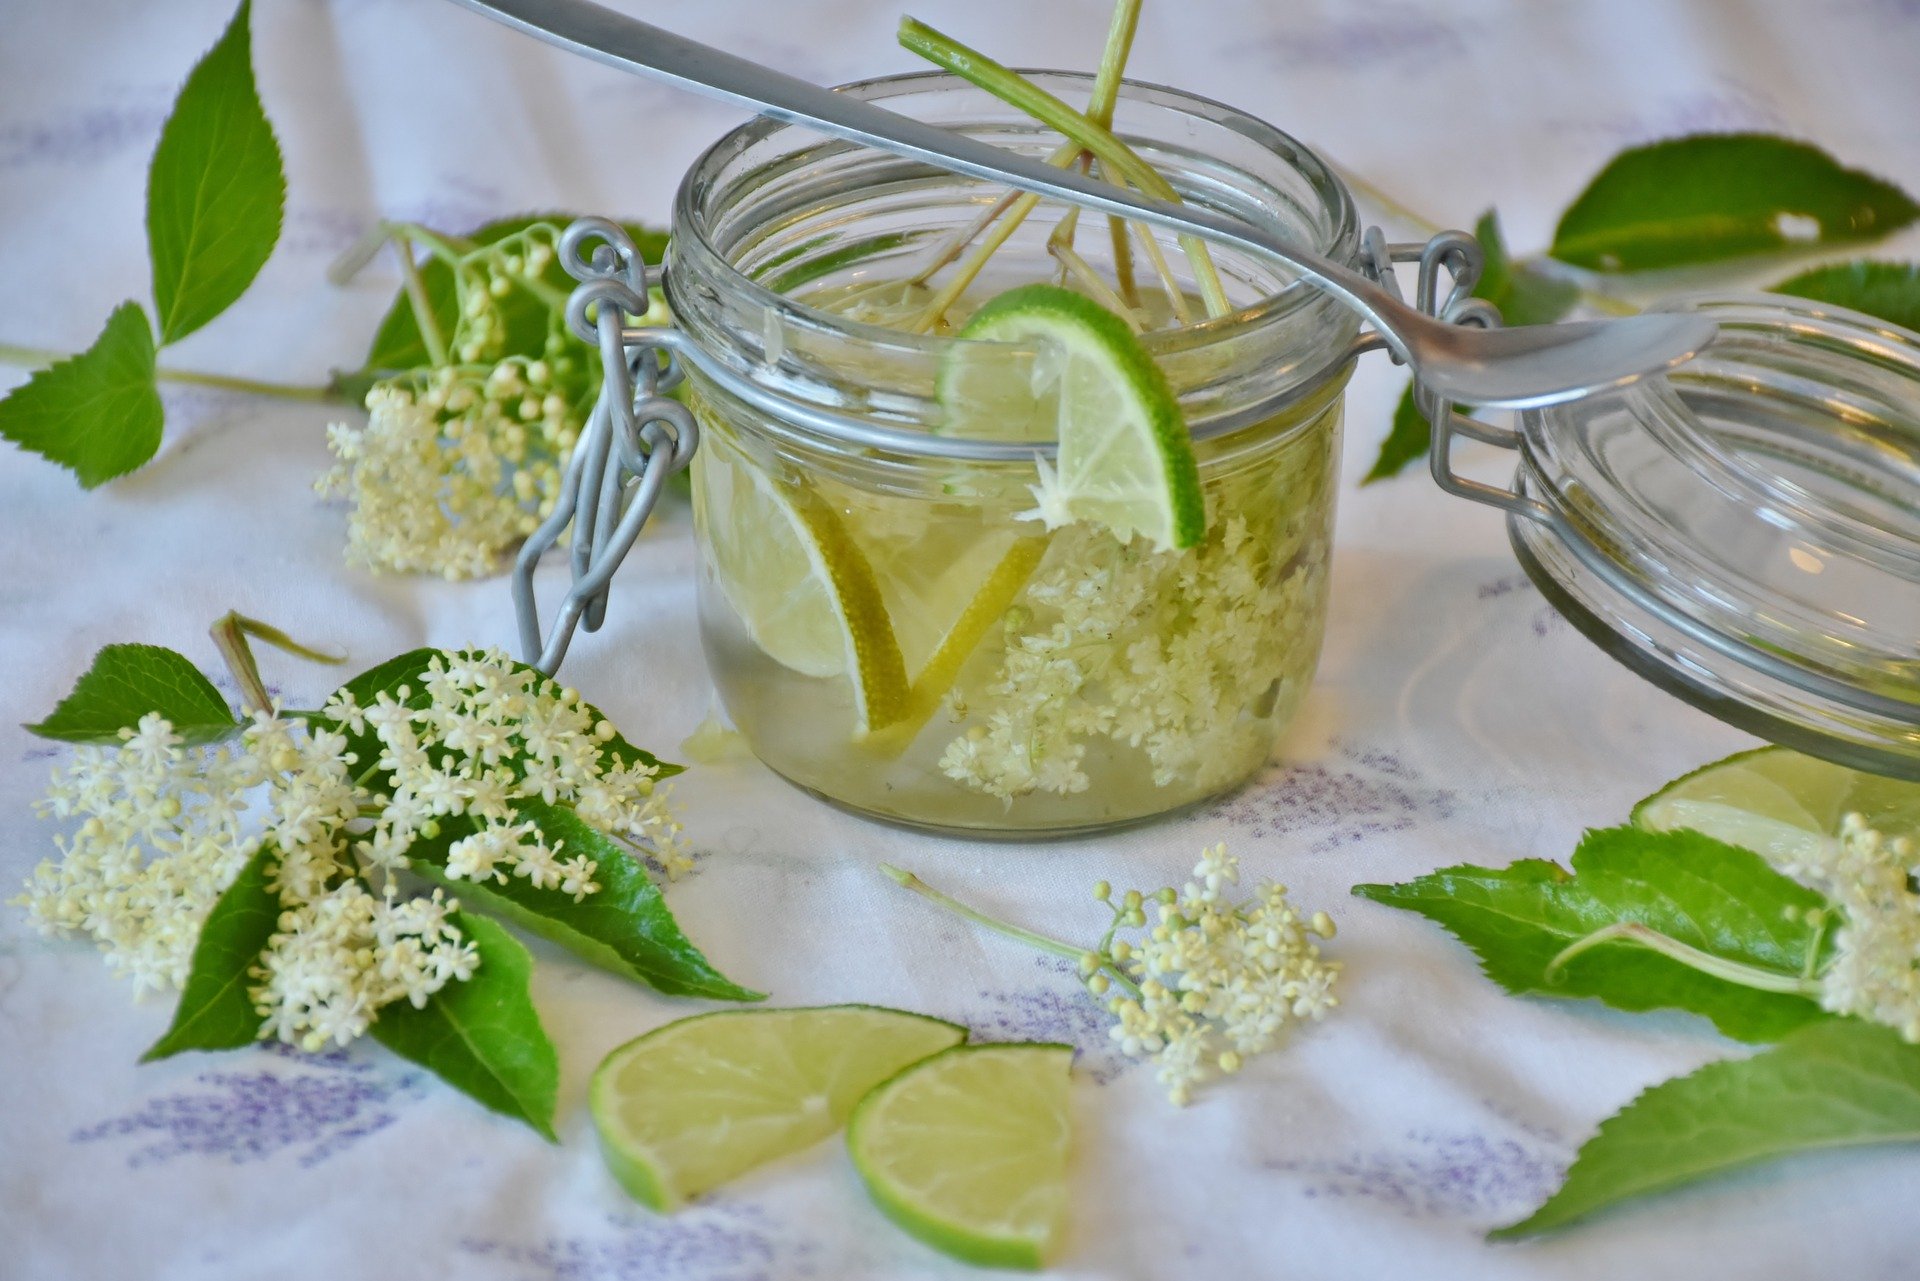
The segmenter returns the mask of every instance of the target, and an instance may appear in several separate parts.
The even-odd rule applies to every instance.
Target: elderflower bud
[[[470,251],[455,269],[459,317],[446,345],[460,367],[415,369],[378,383],[367,393],[365,427],[336,424],[327,433],[336,463],[315,485],[319,492],[348,500],[348,559],[380,571],[432,573],[455,580],[497,573],[508,550],[523,541],[553,509],[564,480],[565,463],[582,431],[601,376],[599,362],[570,357],[563,312],[550,312],[546,337],[534,340],[539,350],[511,351],[499,299],[513,292],[516,268],[551,259],[555,228],[538,223],[513,237]]]

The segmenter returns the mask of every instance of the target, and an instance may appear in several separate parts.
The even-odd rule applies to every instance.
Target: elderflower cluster
[[[378,383],[365,397],[369,418],[365,427],[332,424],[327,435],[337,464],[316,483],[319,493],[348,499],[348,558],[376,571],[436,573],[453,580],[495,573],[505,552],[534,531],[556,503],[566,459],[579,436],[585,416],[578,389],[559,386],[547,360],[503,360],[481,376],[450,367],[431,371],[417,387],[410,378]]]
[[[54,837],[61,856],[38,865],[19,900],[43,931],[89,935],[139,993],[183,987],[207,915],[244,867],[264,851],[267,885],[281,905],[277,926],[250,977],[263,1034],[312,1050],[364,1034],[383,1006],[405,999],[418,1008],[445,985],[470,978],[481,959],[453,918],[459,904],[437,890],[429,897],[402,897],[395,876],[409,855],[444,848],[447,875],[474,880],[520,878],[579,900],[596,891],[596,859],[515,819],[514,802],[569,805],[588,826],[658,860],[672,874],[691,866],[656,774],[579,696],[494,653],[468,652],[432,659],[415,689],[403,685],[363,706],[341,693],[306,723],[260,711],[231,745],[193,747],[158,714],[149,714],[110,747],[81,746],[54,774],[40,813],[73,824],[71,834]]]
[[[578,695],[493,651],[469,651],[431,659],[417,691],[406,684],[363,707],[343,691],[324,705],[322,714],[356,734],[370,733],[380,753],[371,764],[393,781],[370,831],[356,850],[375,866],[399,867],[416,840],[439,838],[448,819],[465,819],[473,830],[450,844],[445,868],[451,877],[479,881],[524,878],[536,888],[558,890],[578,900],[596,891],[594,859],[546,838],[532,821],[517,817],[513,802],[525,799],[570,806],[588,825],[655,859],[671,878],[693,865],[680,840],[681,828],[668,806],[670,788],[657,786],[658,767],[621,748],[615,728]]]
[[[1909,1041],[1920,1043],[1920,893],[1914,888],[1920,872],[1920,850],[1910,838],[1886,838],[1857,813],[1845,815],[1838,841],[1819,844],[1804,860],[1780,863],[1780,870],[1826,895],[1842,914],[1834,934],[1832,957],[1820,975],[1821,1005],[1830,1012],[1861,1017],[1893,1028]]]
[[[514,331],[531,323],[526,314],[554,257],[554,228],[537,223],[512,237],[474,249],[453,266],[458,310],[444,365],[399,373],[373,386],[364,403],[370,417],[364,428],[335,423],[328,432],[336,464],[315,483],[320,493],[349,501],[348,558],[373,570],[435,573],[454,580],[496,573],[504,553],[528,536],[554,510],[565,467],[598,388],[599,366],[568,338],[559,307],[546,299],[544,340]]]
[[[1268,751],[1274,718],[1287,716],[1311,677],[1325,579],[1320,556],[1303,552],[1280,564],[1275,548],[1253,534],[1243,516],[1220,521],[1197,550],[1154,552],[1143,537],[1122,545],[1102,528],[1081,524],[1061,529],[1049,557],[1012,615],[1003,658],[982,689],[958,691],[954,703],[976,722],[950,742],[939,761],[944,774],[965,786],[1007,800],[1033,791],[1075,794],[1089,787],[1089,745],[1104,739],[1145,752],[1155,785],[1210,790],[1245,773]]]
[[[1290,1024],[1319,1019],[1338,1004],[1333,988],[1341,964],[1323,959],[1317,941],[1334,937],[1334,924],[1324,911],[1305,917],[1290,903],[1285,886],[1267,881],[1241,903],[1229,897],[1239,878],[1238,863],[1221,844],[1206,849],[1182,890],[1166,888],[1149,897],[1129,890],[1114,907],[1116,926],[1145,930],[1137,944],[1115,939],[1081,958],[1082,979],[1095,996],[1110,996],[1108,1007],[1117,1020],[1109,1034],[1125,1054],[1155,1060],[1158,1077],[1176,1106],[1188,1103],[1193,1088],[1216,1074],[1237,1072],[1247,1057],[1273,1048]],[[1094,888],[1097,899],[1112,903],[1110,888],[1104,882]],[[1147,930],[1149,901],[1158,920]]]

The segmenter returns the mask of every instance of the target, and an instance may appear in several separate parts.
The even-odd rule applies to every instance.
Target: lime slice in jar
[[[861,729],[879,729],[899,718],[906,701],[908,685],[903,657],[871,565],[833,507],[810,489],[775,478],[733,449],[712,440],[698,455],[702,516],[710,557],[721,587],[752,641],[774,660],[795,671],[814,677],[848,676],[853,686]]]
[[[1859,812],[1868,826],[1889,838],[1905,836],[1920,841],[1920,784],[1858,771],[1780,747],[1767,747],[1727,757],[1672,782],[1634,807],[1633,822],[1642,829],[1661,831],[1685,827],[1757,852],[1777,862],[1803,863],[1837,838],[1846,815]]]
[[[1070,1047],[1045,1043],[954,1047],[915,1064],[865,1095],[848,1125],[848,1144],[855,1165],[879,1207],[906,1231],[939,1250],[972,1264],[1037,1269],[1044,1265],[1064,1222],[1067,1198]]]
[[[681,1019],[611,1051],[596,1071],[590,1085],[590,1109],[609,1169],[634,1198],[655,1210],[670,1210],[760,1164],[814,1144],[840,1128],[867,1091],[910,1064],[965,1041],[965,1028],[919,1015],[867,1005],[794,1009],[724,1011]]]
[[[1000,625],[1044,557],[1049,543],[1047,535],[1017,537],[978,583],[978,587],[931,650],[911,683],[903,712],[888,728],[867,736],[865,746],[882,755],[897,755],[908,747],[956,683],[968,661],[995,626]]]
[[[1164,374],[1123,320],[1086,297],[1052,284],[1031,284],[997,295],[971,318],[947,351],[935,387],[945,413],[944,433],[985,439],[1059,441],[1057,462],[1042,474],[1039,512],[1050,528],[1083,520],[1109,528],[1123,543],[1140,533],[1161,549],[1196,547],[1204,535],[1205,509],[1195,460],[1181,410]]]

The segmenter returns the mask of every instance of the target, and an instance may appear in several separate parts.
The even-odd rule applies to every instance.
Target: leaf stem
[[[1153,199],[1178,203],[1181,198],[1169,182],[1108,128],[1098,124],[1059,99],[988,56],[911,17],[903,18],[898,38],[901,45],[997,97],[1058,132],[1098,159],[1107,173],[1135,187]],[[1197,236],[1183,235],[1178,239],[1187,253],[1210,314],[1223,316],[1232,309],[1206,243]]]
[[[328,664],[341,664],[345,658],[313,649],[294,640],[280,630],[266,623],[230,611],[211,626],[210,634],[242,693],[243,702],[251,712],[272,712],[272,700],[262,679],[248,639],[252,637],[310,661]]]
[[[988,209],[948,242],[910,281],[925,286],[937,272],[960,257],[975,240],[1004,215],[1011,220],[984,252],[974,255],[955,281],[945,287],[916,323],[915,330],[922,333],[935,328],[952,302],[966,289],[990,257],[1037,204],[1037,197],[1011,190],[1002,194]],[[1088,106],[1087,116],[1104,125],[1110,125],[1143,0],[1118,0]],[[1116,275],[1122,283],[1122,294],[1133,298],[1131,257],[1124,252],[1124,221],[1113,218]],[[1048,163],[1060,167],[1090,158],[1077,144],[1067,143],[1048,157]]]
[[[971,907],[930,886],[915,874],[891,864],[882,864],[880,870],[897,883],[961,917],[1012,940],[1046,953],[1077,962],[1087,955],[1090,949],[1059,940],[1000,920]],[[1138,999],[1140,995],[1138,987],[1112,960],[1104,943],[1095,954],[1102,959],[1101,969]]]
[[[396,228],[389,233],[389,240],[400,264],[404,289],[430,363],[436,369],[445,367],[449,362],[449,347],[436,319],[414,254],[413,241]]]
[[[1637,922],[1618,922],[1597,930],[1567,947],[1548,963],[1545,974],[1552,981],[1569,961],[1588,950],[1612,942],[1626,942],[1647,948],[1704,974],[1756,990],[1816,998],[1822,989],[1819,981],[1811,976],[1788,975],[1732,961],[1692,947]]]
[[[300,401],[328,402],[340,399],[331,387],[290,384],[255,380],[231,376],[161,367],[155,371],[159,381],[194,385]],[[77,353],[10,344],[0,344],[0,362],[31,368],[47,366],[70,358]]]

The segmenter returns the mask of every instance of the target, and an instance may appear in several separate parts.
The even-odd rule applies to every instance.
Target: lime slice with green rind
[[[1058,441],[1058,457],[1049,474],[1043,470],[1041,509],[1051,526],[1083,520],[1107,527],[1124,543],[1139,533],[1162,549],[1196,547],[1204,535],[1205,507],[1196,463],[1182,414],[1166,377],[1123,320],[1082,295],[1051,284],[1031,284],[997,295],[974,315],[945,354],[936,383],[948,434],[995,439]]]
[[[889,727],[865,737],[864,745],[882,755],[895,755],[905,750],[936,712],[965,667],[994,627],[1003,625],[1006,616],[1045,555],[1050,539],[1045,535],[1017,538],[1006,550],[933,649],[911,683],[902,713]]]
[[[842,1127],[863,1095],[910,1064],[957,1045],[967,1037],[965,1028],[939,1020],[881,1007],[851,1005],[794,1009],[731,1010],[681,1019],[611,1051],[596,1071],[590,1085],[590,1110],[608,1166],[624,1189],[653,1210],[672,1209],[762,1163],[812,1145]]]
[[[852,1159],[880,1208],[905,1230],[936,1249],[972,1264],[1033,1269],[1043,1267],[1060,1235],[1066,1214],[1071,1047],[1051,1044],[1002,1044],[953,1048],[913,1065],[871,1091],[857,1106],[847,1129]]]
[[[815,678],[846,675],[852,684],[861,728],[880,729],[900,716],[909,689],[905,666],[873,568],[836,509],[800,483],[778,479],[733,448],[711,437],[695,460],[702,470],[696,490],[703,535],[719,585],[752,641],[778,663]]]
[[[1649,830],[1689,828],[1757,852],[1780,864],[1806,864],[1837,837],[1846,814],[1859,812],[1868,826],[1890,838],[1908,836],[1920,842],[1920,784],[1859,771],[1779,747],[1768,747],[1738,754],[1704,767],[1670,783],[1634,807],[1634,824]]]

